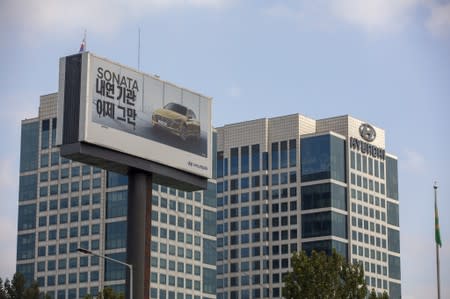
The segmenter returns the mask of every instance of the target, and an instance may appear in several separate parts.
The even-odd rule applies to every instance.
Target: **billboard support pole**
[[[151,222],[152,200],[152,174],[147,172],[137,170],[129,171],[128,178],[128,199],[127,254],[127,263],[133,264],[133,276],[134,280],[133,289],[133,298],[128,293],[126,298],[132,299],[149,299],[150,281],[151,235]],[[131,279],[127,279],[128,285]]]

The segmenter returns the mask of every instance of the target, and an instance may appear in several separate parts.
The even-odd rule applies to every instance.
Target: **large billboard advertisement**
[[[86,52],[82,54],[81,65],[79,136],[79,141],[89,143],[162,164],[207,178],[212,176],[212,152],[211,141],[212,137],[211,120],[211,98],[178,86],[155,77]],[[63,57],[60,64],[61,72],[65,73],[67,66]],[[63,106],[64,96],[60,94],[58,109]],[[60,81],[60,92],[65,86]],[[64,76],[60,75],[60,80],[64,80]],[[58,138],[63,144],[63,139]]]

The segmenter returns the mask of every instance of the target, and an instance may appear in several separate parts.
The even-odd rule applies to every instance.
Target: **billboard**
[[[74,132],[63,123],[58,129],[57,140],[60,145],[76,142],[83,142],[161,164],[206,178],[212,178],[212,155],[211,98],[189,90],[136,70],[97,56],[88,52],[60,59],[60,85],[58,103],[58,118],[65,121],[78,122],[78,132]],[[79,83],[77,83],[77,76],[72,74],[79,72]],[[66,109],[75,110],[70,113]],[[74,114],[79,114],[78,120]]]

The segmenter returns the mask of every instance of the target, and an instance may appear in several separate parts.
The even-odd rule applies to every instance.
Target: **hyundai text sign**
[[[212,174],[212,157],[211,98],[205,96],[111,61],[96,56],[91,53],[86,52],[78,55],[61,58],[60,65],[60,83],[58,105],[58,118],[63,120],[63,125],[58,128],[58,144],[62,145],[77,142],[90,144],[161,164],[206,178],[210,178]],[[79,124],[77,132],[72,132],[72,128],[67,127],[67,120]],[[79,110],[79,119],[66,111],[67,109]],[[76,84],[78,71],[80,84]]]
[[[376,136],[376,131],[372,125],[366,123],[360,124],[359,131],[360,135],[366,142],[350,136],[349,145],[350,143],[350,148],[358,151],[369,156],[383,160],[385,159],[385,150],[369,143],[375,140]]]

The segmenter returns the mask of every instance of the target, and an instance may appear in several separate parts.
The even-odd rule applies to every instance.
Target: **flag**
[[[83,52],[86,51],[86,30],[85,30],[83,39],[80,46],[79,52]]]
[[[80,46],[79,52],[83,52],[85,51],[86,43],[85,38],[83,38],[83,39]]]
[[[439,221],[438,212],[437,203],[435,200],[435,240],[437,245],[439,245],[439,247],[442,247],[442,243],[440,234]]]

